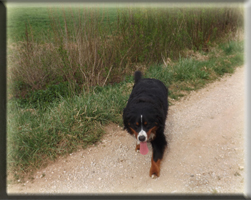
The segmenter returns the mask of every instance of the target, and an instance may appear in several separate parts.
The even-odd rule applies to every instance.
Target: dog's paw
[[[154,172],[150,171],[150,177],[153,179],[155,179],[159,177],[160,173],[158,172]]]
[[[140,146],[141,145],[137,144],[136,145],[135,151],[138,153],[140,152]]]
[[[151,177],[153,179],[155,179],[159,177],[155,174],[152,174]]]

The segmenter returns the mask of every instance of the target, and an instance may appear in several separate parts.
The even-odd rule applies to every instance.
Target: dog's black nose
[[[140,136],[139,139],[141,142],[145,141],[145,136]]]

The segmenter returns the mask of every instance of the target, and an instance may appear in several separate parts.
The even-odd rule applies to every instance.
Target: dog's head
[[[146,108],[145,110],[139,109],[141,110],[136,109],[129,112],[124,113],[124,128],[132,135],[134,135],[137,140],[138,143],[143,142],[147,142],[152,140],[155,138],[157,129],[158,129],[161,123],[161,118],[154,110],[150,108]]]

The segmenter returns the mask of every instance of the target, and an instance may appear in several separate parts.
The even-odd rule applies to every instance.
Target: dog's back
[[[136,71],[134,75],[134,79],[135,81],[132,92],[128,101],[128,104],[140,102],[148,102],[161,107],[159,109],[163,110],[164,114],[164,118],[166,118],[168,107],[168,100],[167,102],[168,94],[168,90],[167,88],[160,80],[148,78],[142,78],[142,74],[140,71]]]

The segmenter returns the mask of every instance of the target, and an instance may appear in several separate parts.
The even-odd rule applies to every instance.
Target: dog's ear
[[[162,122],[162,120],[160,116],[158,114],[156,118],[157,118],[157,124],[161,124]]]
[[[164,120],[163,114],[161,113],[159,113],[156,117],[158,126],[160,126],[165,123]]]
[[[128,124],[128,115],[126,111],[126,108],[124,108],[123,111],[123,119],[124,127],[124,131],[125,129],[128,130],[129,129]]]
[[[128,125],[124,123],[124,125],[123,130],[127,130],[128,132],[129,128]]]
[[[132,117],[130,113],[129,112],[125,112],[124,111],[123,116],[124,130],[127,130],[128,133],[133,134],[131,130],[129,124],[130,126],[129,121],[131,118]]]

